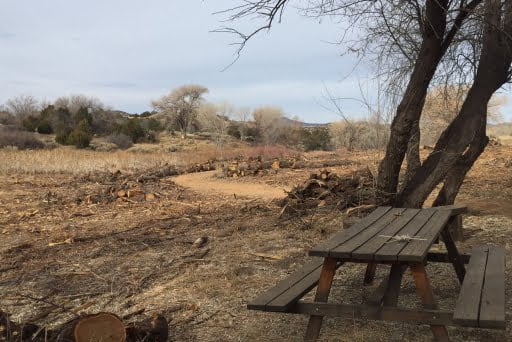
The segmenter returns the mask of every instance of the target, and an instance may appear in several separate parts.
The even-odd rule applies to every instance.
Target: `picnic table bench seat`
[[[463,326],[497,329],[505,329],[505,252],[503,248],[496,246],[479,246],[473,248],[464,279],[454,312],[453,319],[453,323]]]
[[[273,287],[264,292],[247,305],[248,309],[275,312],[287,312],[296,302],[317,285],[323,264],[324,258],[316,257]]]

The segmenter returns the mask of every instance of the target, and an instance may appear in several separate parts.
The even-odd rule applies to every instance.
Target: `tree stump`
[[[86,315],[71,321],[64,326],[56,338],[57,341],[64,341],[87,342],[93,341],[112,342],[126,342],[126,336],[125,325],[119,317],[111,313],[102,312],[96,314]]]

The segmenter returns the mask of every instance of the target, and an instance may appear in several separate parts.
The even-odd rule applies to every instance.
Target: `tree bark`
[[[426,23],[423,34],[423,41],[410,79],[402,100],[397,109],[396,115],[392,122],[390,138],[387,145],[385,156],[379,166],[377,184],[382,197],[381,202],[394,202],[397,191],[398,182],[401,166],[405,156],[410,138],[413,125],[420,117],[424,101],[428,88],[440,61],[446,50],[443,45],[447,22],[447,0],[427,0],[424,24]]]
[[[480,131],[474,141],[470,145],[466,152],[456,163],[444,181],[444,183],[433,204],[434,207],[454,204],[456,197],[468,171],[470,170],[475,162],[484,150],[487,145],[489,140],[485,132],[486,126],[480,128]]]
[[[397,198],[396,205],[416,208],[421,206],[432,190],[446,178],[448,174],[456,169],[467,149],[471,149],[471,144],[477,145],[484,143],[478,137],[486,123],[487,106],[490,98],[509,78],[509,70],[512,60],[511,40],[512,26],[512,5],[508,3],[504,17],[500,0],[486,0],[485,24],[482,50],[475,80],[458,115],[441,135],[433,151],[414,175],[407,183]],[[455,182],[449,181],[450,192],[455,191],[458,180],[455,178]],[[479,149],[475,147],[474,153],[477,154]],[[463,169],[472,167],[466,165]]]
[[[420,133],[419,120],[416,120],[413,124],[411,132],[411,136],[408,144],[406,157],[407,159],[407,167],[405,177],[405,183],[407,183],[409,179],[411,179],[414,174],[421,166],[420,156],[419,151],[420,137]]]

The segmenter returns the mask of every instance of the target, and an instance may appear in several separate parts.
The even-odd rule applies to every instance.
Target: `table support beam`
[[[391,307],[383,307],[372,305],[327,304],[329,303],[324,303],[299,301],[290,311],[290,313],[314,315],[355,319],[368,319],[390,321],[400,321],[415,322],[421,324],[449,325],[453,325],[453,313],[436,310],[422,310],[406,309]]]
[[[373,283],[375,276],[377,264],[376,262],[369,262],[366,268],[366,270],[363,283],[364,285],[368,285]]]
[[[330,257],[325,258],[320,277],[317,290],[315,297],[315,302],[327,302],[336,269],[337,260]],[[311,315],[307,328],[305,336],[304,341],[316,341],[319,335],[323,319],[323,316],[319,315]]]
[[[408,267],[399,263],[396,263],[391,266],[387,290],[384,296],[383,301],[383,306],[389,306],[396,307],[398,303],[398,300],[401,284],[403,274]]]
[[[463,259],[460,255],[453,240],[450,232],[447,225],[441,232],[442,238],[447,250],[448,255],[457,275],[460,284],[462,284],[466,273]],[[454,220],[455,216],[450,219]]]
[[[420,263],[415,264],[411,264],[410,266],[413,276],[415,282],[416,288],[418,294],[422,300],[423,306],[427,309],[433,310],[437,309],[437,305],[434,298],[432,290],[430,286],[429,280],[425,270],[425,266]],[[431,324],[430,326],[433,333],[437,341],[449,341],[448,334],[445,325],[437,325]]]

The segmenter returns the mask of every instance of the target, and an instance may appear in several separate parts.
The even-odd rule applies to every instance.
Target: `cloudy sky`
[[[354,73],[355,59],[340,55],[341,48],[332,43],[341,35],[339,26],[328,20],[319,21],[300,17],[291,7],[280,25],[259,35],[246,46],[239,60],[225,71],[222,70],[233,61],[236,48],[229,44],[237,40],[232,35],[210,32],[226,24],[222,22],[225,16],[211,14],[241,2],[238,0],[153,0],[149,1],[121,0],[16,0],[0,0],[3,15],[0,25],[0,104],[15,95],[26,94],[50,101],[61,95],[84,94],[97,97],[111,107],[130,112],[141,112],[150,109],[150,101],[183,84],[198,83],[209,88],[208,101],[227,101],[239,106],[278,105],[290,116],[298,116],[307,122],[329,122],[340,118],[326,107],[325,89],[336,95],[348,98],[360,96],[360,83],[365,90],[370,89],[363,66]],[[367,114],[355,100],[342,101],[342,110],[349,116],[361,116]],[[256,27],[257,22],[245,22],[240,28]],[[506,108],[505,113],[512,112],[511,108]]]

